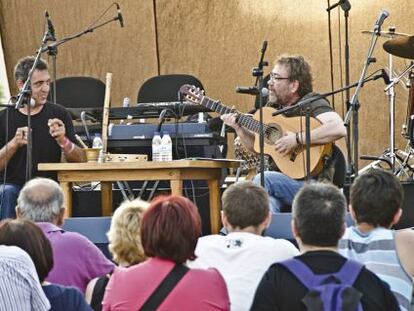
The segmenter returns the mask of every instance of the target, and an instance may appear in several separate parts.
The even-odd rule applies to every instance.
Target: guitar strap
[[[190,269],[182,264],[176,264],[174,267],[167,275],[154,291],[147,299],[139,310],[142,311],[151,311],[156,310],[167,297],[177,284],[184,276]]]

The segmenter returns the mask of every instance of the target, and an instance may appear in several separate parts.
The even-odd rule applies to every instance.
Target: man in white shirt
[[[249,310],[258,284],[265,272],[272,263],[290,258],[299,254],[299,252],[292,243],[286,240],[262,236],[265,229],[269,226],[271,219],[269,208],[268,194],[263,188],[250,182],[239,182],[230,186],[224,193],[222,197],[222,223],[229,234],[225,236],[219,235],[212,235],[199,238],[195,253],[198,256],[196,260],[187,263],[191,268],[203,268],[214,267],[221,273],[227,283],[232,310]]]
[[[0,311],[18,310],[22,311],[37,310],[41,311],[50,309],[50,304],[41,287],[35,267],[29,255],[21,249],[15,246],[10,246],[0,245]]]

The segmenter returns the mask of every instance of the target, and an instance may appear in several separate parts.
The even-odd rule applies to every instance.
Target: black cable
[[[341,28],[341,16],[339,6],[337,11],[338,13],[338,40],[339,60],[339,72],[340,82],[341,88],[344,87],[343,76],[342,54],[342,47]],[[344,118],[345,114],[345,102],[344,95],[341,91],[342,112],[342,119]],[[334,105],[333,108],[335,108]]]
[[[158,32],[157,22],[156,5],[156,0],[153,0],[153,10],[154,26],[155,44],[156,55],[157,63],[157,74],[160,75],[160,62],[159,51]]]
[[[97,24],[97,22],[103,18],[112,6],[118,6],[120,5],[116,2],[114,2],[108,6],[99,17],[88,26],[87,27],[88,29],[93,27],[93,26]]]
[[[329,49],[330,65],[331,85],[331,91],[334,91],[334,80],[333,61],[333,54],[332,39],[331,14],[331,10],[328,10],[328,33]],[[332,98],[332,105],[335,110],[335,98],[333,93]],[[330,6],[330,0],[327,0],[327,4],[329,8]]]
[[[6,125],[5,138],[5,159],[7,159],[8,150],[9,130],[9,107],[4,108],[7,109],[6,114],[5,127]],[[5,164],[5,165],[3,173],[3,180],[2,182],[3,188],[0,203],[0,216],[3,206],[5,191],[6,178],[7,174],[8,160]],[[8,103],[9,105],[12,101],[12,97],[9,98]]]
[[[177,115],[176,114],[176,140],[175,142],[177,155],[180,159],[179,148],[178,149],[179,138],[181,134],[181,138],[184,154],[184,159],[188,158],[187,146],[186,142],[185,137],[182,133],[180,134],[179,133],[179,127]],[[190,180],[191,187],[193,196],[193,202],[197,207],[197,202],[196,198],[194,181]],[[184,105],[180,105],[178,108],[179,113],[178,116],[180,116],[180,118],[184,115],[185,107]],[[188,192],[186,187],[184,187],[185,196],[189,198]],[[180,106],[181,108],[182,106],[181,111],[180,110]]]

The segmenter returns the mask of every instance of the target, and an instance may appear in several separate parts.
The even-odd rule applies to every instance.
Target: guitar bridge
[[[291,162],[295,162],[296,159],[300,151],[301,147],[297,146],[299,147],[296,147],[292,153],[290,155],[290,160]]]

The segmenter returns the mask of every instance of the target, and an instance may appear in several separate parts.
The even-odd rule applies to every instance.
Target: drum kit
[[[381,31],[380,36],[388,39],[383,45],[384,50],[388,53],[388,68],[390,81],[385,90],[387,94],[389,102],[390,128],[390,148],[385,151],[380,157],[372,157],[362,156],[361,159],[377,159],[372,163],[358,172],[360,173],[369,168],[379,168],[389,169],[401,180],[413,180],[414,174],[414,80],[414,63],[412,60],[410,65],[399,75],[395,73],[393,66],[393,56],[399,57],[405,59],[414,59],[414,37],[404,33],[395,32],[395,27],[390,27],[388,31]],[[407,108],[406,122],[402,127],[402,135],[407,141],[406,147],[404,151],[395,148],[395,96],[394,87],[401,79],[405,79],[409,88],[409,98]],[[361,33],[372,34],[372,31],[364,31]]]

